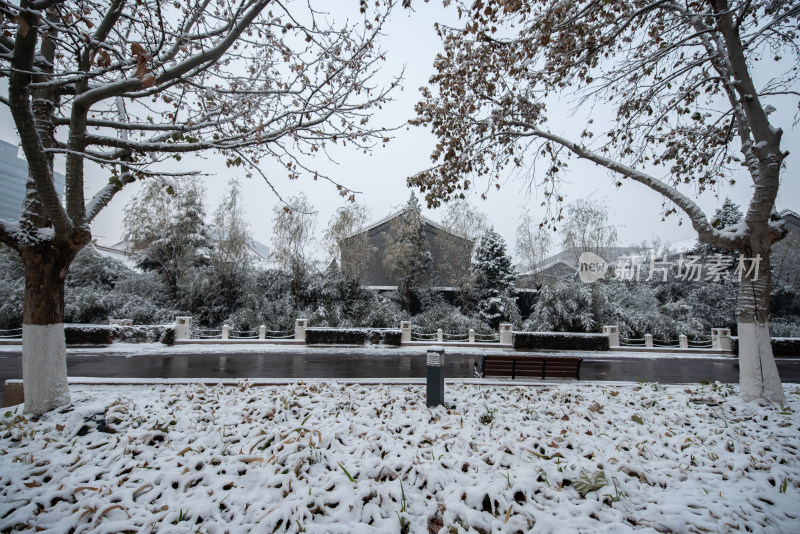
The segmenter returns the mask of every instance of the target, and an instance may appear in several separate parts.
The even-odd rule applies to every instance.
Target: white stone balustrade
[[[412,323],[409,321],[401,321],[400,325],[401,333],[401,343],[407,343],[411,341],[411,337]]]
[[[620,345],[619,326],[602,326],[602,332],[609,338],[609,347],[612,348],[619,347]]]
[[[731,333],[730,329],[726,328],[712,328],[712,347],[713,349],[730,351],[732,349],[731,338]]]
[[[192,319],[192,317],[188,316],[177,316],[175,322],[175,340],[187,340],[190,338]]]
[[[502,323],[499,325],[500,339],[500,343],[503,344],[509,344],[509,345],[513,343],[513,325],[509,323]]]
[[[306,331],[308,324],[308,319],[296,319],[295,328],[295,340],[300,341],[306,341]]]

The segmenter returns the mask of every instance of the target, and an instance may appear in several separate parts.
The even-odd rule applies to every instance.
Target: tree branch
[[[270,2],[270,0],[254,0],[250,9],[231,25],[228,34],[217,44],[179,63],[174,67],[166,70],[160,75],[156,77],[155,83],[156,87],[172,82],[197,69],[204,70],[216,63]],[[94,103],[116,96],[123,96],[130,92],[144,87],[141,81],[137,78],[128,78],[92,89],[78,96],[72,106],[89,109]]]
[[[14,236],[15,230],[19,231],[18,223],[16,223],[0,219],[0,242],[15,250],[18,250],[18,240]]]
[[[13,69],[9,78],[9,105],[29,167],[30,176],[34,179],[43,208],[58,232],[68,232],[73,226],[62,205],[55,188],[52,169],[37,128],[31,105],[31,96],[30,85],[32,81],[31,73],[36,52],[40,17],[38,12],[23,9],[21,16],[29,27],[25,33],[18,31],[14,47]]]
[[[703,211],[696,203],[673,187],[648,174],[606,157],[600,155],[574,142],[531,125],[519,122],[510,122],[512,126],[526,129],[525,133],[513,132],[506,133],[512,136],[533,136],[549,140],[567,149],[576,155],[629,178],[646,186],[661,194],[680,208],[689,218],[701,241],[709,244],[728,249],[737,249],[742,237],[725,236],[712,227]]]

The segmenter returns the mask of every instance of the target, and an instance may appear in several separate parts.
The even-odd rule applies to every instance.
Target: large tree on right
[[[428,126],[439,139],[432,156],[435,166],[408,179],[411,186],[418,186],[431,206],[457,196],[475,180],[504,181],[508,166],[543,185],[546,197],[559,207],[558,179],[570,157],[584,158],[612,172],[618,184],[631,179],[664,195],[666,214],[680,210],[689,218],[701,242],[738,253],[744,262],[738,305],[740,388],[745,398],[781,401],[784,396],[769,341],[770,247],[786,234],[781,221],[772,219],[785,153],[781,146],[781,129],[771,123],[770,114],[787,103],[796,111],[798,70],[800,4],[788,2],[636,0],[632,1],[482,0],[458,3],[463,28],[438,27],[445,49],[435,60],[436,71],[418,106],[415,124]],[[727,228],[714,225],[686,190],[701,191],[731,180],[741,164],[753,180],[752,195],[742,224]],[[551,116],[548,107],[556,99],[575,103],[578,117],[587,117],[584,131],[564,135],[564,123],[550,125],[547,119],[563,117],[563,110]],[[754,76],[757,61],[759,78]]]

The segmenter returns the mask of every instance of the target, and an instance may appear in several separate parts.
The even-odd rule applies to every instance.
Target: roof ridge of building
[[[373,223],[359,230],[345,236],[341,239],[347,239],[374,229],[386,223],[404,213],[406,209],[400,209]],[[470,241],[473,241],[466,237],[456,234],[445,228],[439,223],[421,214],[421,220],[437,229],[445,232],[456,237]]]

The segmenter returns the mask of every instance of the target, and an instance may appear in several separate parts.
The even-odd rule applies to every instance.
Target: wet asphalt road
[[[157,378],[424,378],[426,370],[426,355],[423,348],[418,351],[384,349],[373,352],[362,349],[349,350],[340,348],[330,351],[323,348],[274,350],[263,353],[250,349],[246,352],[231,352],[215,353],[205,350],[193,355],[186,346],[178,353],[167,347],[162,350],[143,355],[134,353],[103,353],[102,349],[69,349],[67,359],[68,375],[74,377]],[[643,380],[668,384],[696,382],[702,380],[738,383],[738,363],[734,357],[701,359],[671,357],[662,359],[623,357],[609,357],[585,358],[581,368],[581,380],[626,381]],[[446,378],[472,377],[474,363],[482,357],[474,352],[459,353],[457,348],[449,348],[446,354]],[[6,379],[21,378],[21,352],[6,350],[0,353],[0,394]],[[800,383],[800,359],[778,359],[778,366],[783,382]]]

